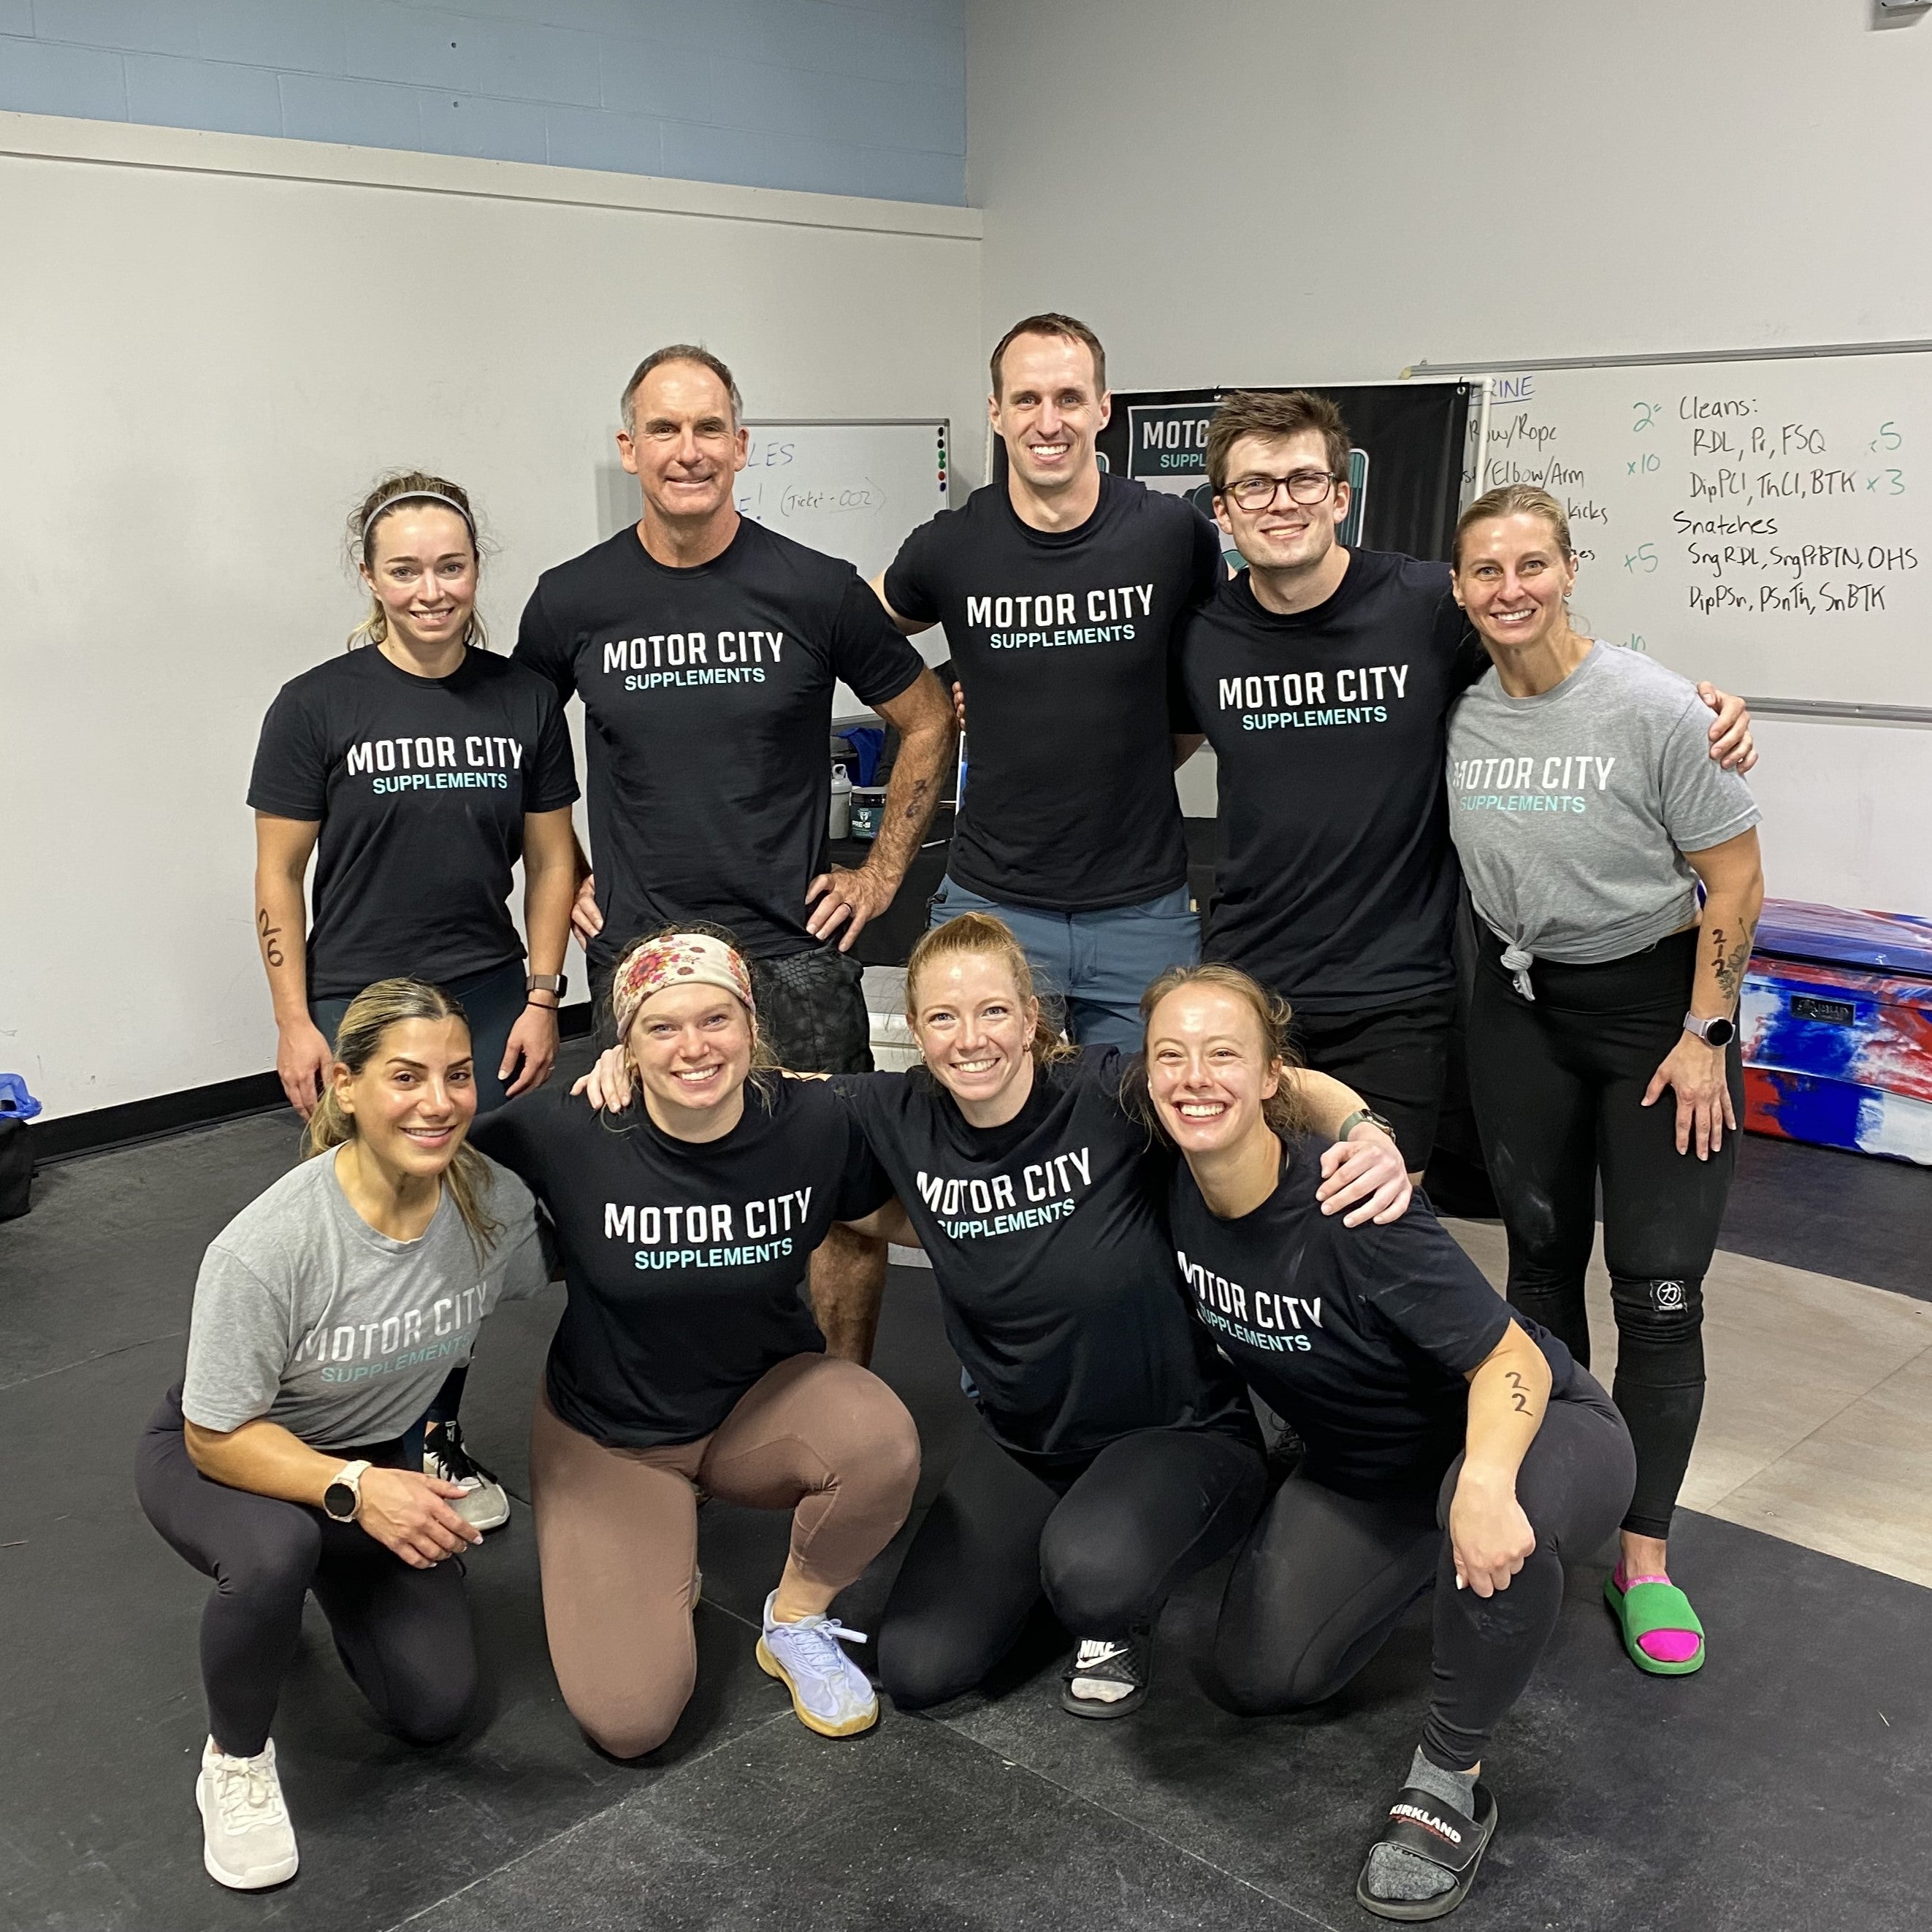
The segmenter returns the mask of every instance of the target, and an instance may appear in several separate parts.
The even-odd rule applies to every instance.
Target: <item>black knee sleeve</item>
[[[1704,1367],[1701,1331],[1703,1315],[1702,1277],[1642,1279],[1612,1276],[1612,1299],[1619,1336],[1618,1379],[1636,1370],[1641,1380],[1654,1387],[1676,1387],[1703,1382]]]
[[[1636,1458],[1636,1489],[1623,1526],[1636,1534],[1667,1537],[1671,1517],[1701,1416],[1706,1375],[1702,1336],[1702,1283],[1700,1277],[1642,1279],[1612,1276],[1611,1288],[1620,1341],[1614,1398],[1628,1426]]]

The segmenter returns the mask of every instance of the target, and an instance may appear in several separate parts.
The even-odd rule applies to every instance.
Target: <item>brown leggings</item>
[[[909,1413],[885,1383],[852,1363],[814,1354],[793,1357],[772,1368],[747,1391],[715,1432],[689,1442],[637,1450],[603,1446],[560,1420],[541,1391],[532,1422],[530,1465],[545,1619],[552,1663],[566,1704],[592,1742],[619,1758],[652,1750],[669,1736],[694,1685],[696,1658],[689,1594],[696,1555],[696,1483],[724,1502],[794,1511],[790,1558],[806,1580],[836,1590],[856,1580],[899,1528],[909,1509],[920,1471],[918,1434]]]

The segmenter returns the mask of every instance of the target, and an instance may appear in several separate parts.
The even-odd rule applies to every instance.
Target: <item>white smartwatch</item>
[[[1702,1020],[1688,1011],[1683,1019],[1683,1029],[1715,1049],[1726,1047],[1736,1036],[1736,1028],[1732,1019],[1722,1016]]]
[[[349,1461],[339,1469],[324,1491],[323,1509],[332,1520],[345,1523],[355,1521],[360,1508],[360,1479],[372,1466],[366,1460]]]

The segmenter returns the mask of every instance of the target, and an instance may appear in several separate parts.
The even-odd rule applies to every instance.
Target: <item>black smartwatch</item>
[[[361,1478],[372,1466],[365,1460],[347,1462],[337,1473],[325,1490],[322,1504],[326,1512],[332,1520],[345,1523],[354,1521],[359,1510]]]
[[[1715,1049],[1726,1047],[1736,1038],[1737,1030],[1734,1022],[1726,1016],[1702,1020],[1694,1014],[1687,1012],[1683,1022],[1683,1029]]]

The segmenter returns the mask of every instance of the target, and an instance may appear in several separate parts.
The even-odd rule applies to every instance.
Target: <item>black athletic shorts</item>
[[[1427,1164],[1443,1100],[1450,1038],[1456,1017],[1457,996],[1453,988],[1394,1005],[1349,1012],[1293,1015],[1290,1038],[1309,1066],[1349,1085],[1391,1124],[1408,1169],[1420,1172]]]
[[[800,1072],[844,1073],[870,1072],[874,1068],[870,1048],[870,1022],[863,995],[862,964],[855,956],[824,945],[776,959],[749,961],[760,1040],[780,1065]],[[600,1048],[615,1043],[610,992],[614,969],[592,970],[591,983],[596,1042]]]

